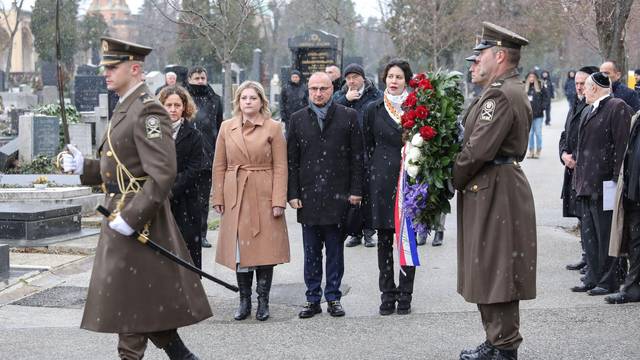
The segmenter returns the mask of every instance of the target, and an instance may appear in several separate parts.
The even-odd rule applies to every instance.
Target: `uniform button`
[[[472,187],[472,191],[475,192],[479,191],[478,190],[478,185],[473,185]]]
[[[113,155],[112,150],[111,152],[110,150],[106,152],[106,154],[108,157],[112,157]]]

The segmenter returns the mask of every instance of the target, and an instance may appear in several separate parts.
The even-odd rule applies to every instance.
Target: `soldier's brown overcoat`
[[[532,119],[530,104],[515,70],[500,77],[485,89],[463,116],[465,126],[464,143],[453,167],[453,183],[458,192],[457,216],[458,220],[458,291],[468,302],[486,304],[531,299],[536,297],[536,262],[537,254],[535,212],[532,193],[528,181],[517,162],[498,166],[490,162],[498,157],[505,158],[512,157],[520,161],[524,158],[527,148],[529,131]]]
[[[81,327],[88,330],[113,333],[146,333],[172,329],[196,323],[212,315],[208,301],[198,276],[170,261],[131,237],[126,237],[112,230],[104,219],[102,224]],[[150,91],[145,85],[141,85],[121,103],[116,106],[111,121],[111,150],[105,136],[98,150],[99,160],[85,160],[82,178],[82,184],[95,185],[105,182],[116,183],[116,164],[114,153],[132,174],[137,177],[148,176],[140,192],[127,195],[125,205],[121,212],[122,218],[135,230],[142,231],[145,224],[150,223],[150,239],[182,258],[191,261],[190,256],[172,215],[168,197],[176,175],[176,159],[174,142],[171,134],[169,117],[163,107],[149,95]],[[113,212],[121,195],[107,193],[104,205]]]
[[[217,139],[213,168],[213,206],[224,205],[224,211],[221,221],[215,261],[235,271],[237,262],[236,251],[239,245],[241,267],[279,264],[289,262],[290,252],[287,229],[284,215],[277,218],[273,216],[273,207],[286,207],[287,199],[287,152],[286,143],[280,123],[266,117],[257,119],[254,123],[246,122],[243,126],[241,117],[235,117],[223,122]]]

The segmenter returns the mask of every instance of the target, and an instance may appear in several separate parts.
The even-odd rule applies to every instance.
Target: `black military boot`
[[[499,350],[494,347],[487,341],[486,341],[474,349],[470,350],[463,350],[460,355],[460,360],[494,360],[498,355]]]
[[[163,349],[168,356],[170,360],[199,360],[199,358],[195,355],[185,346],[180,337],[176,333],[176,335]]]
[[[260,321],[264,321],[268,319],[270,315],[269,312],[269,295],[272,282],[273,270],[273,266],[267,267],[261,267],[256,270],[257,285],[256,290],[258,297],[258,306],[256,312],[256,319]]]
[[[498,360],[517,360],[517,350],[511,350],[495,349],[497,350],[496,355],[493,359]]]
[[[443,231],[437,231],[434,236],[432,243],[432,246],[436,247],[437,246],[441,246],[443,243]]]
[[[235,313],[234,318],[236,320],[244,320],[250,315],[251,311],[251,300],[252,288],[253,272],[236,272],[240,298],[240,303],[238,308]]]

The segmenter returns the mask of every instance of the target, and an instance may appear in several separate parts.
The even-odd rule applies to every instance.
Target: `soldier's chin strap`
[[[107,141],[109,146],[109,150],[113,155],[113,157],[116,162],[116,179],[121,195],[121,196],[117,203],[116,212],[120,212],[123,208],[126,195],[130,193],[136,193],[141,190],[143,185],[141,181],[147,180],[148,176],[140,177],[135,177],[120,160],[112,145],[111,138],[111,121],[109,121],[107,132]]]

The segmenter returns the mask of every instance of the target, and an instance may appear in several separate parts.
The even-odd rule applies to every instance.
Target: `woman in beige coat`
[[[243,320],[251,314],[251,290],[254,270],[256,271],[258,300],[256,319],[263,321],[269,317],[268,301],[274,265],[289,262],[289,242],[284,214],[287,190],[287,159],[286,144],[280,124],[271,119],[268,104],[263,87],[258,82],[246,81],[240,85],[235,94],[233,117],[222,123],[217,140],[213,168],[213,207],[222,216],[217,246],[216,262],[236,271],[238,285],[240,289],[240,305],[235,314],[235,320]]]

